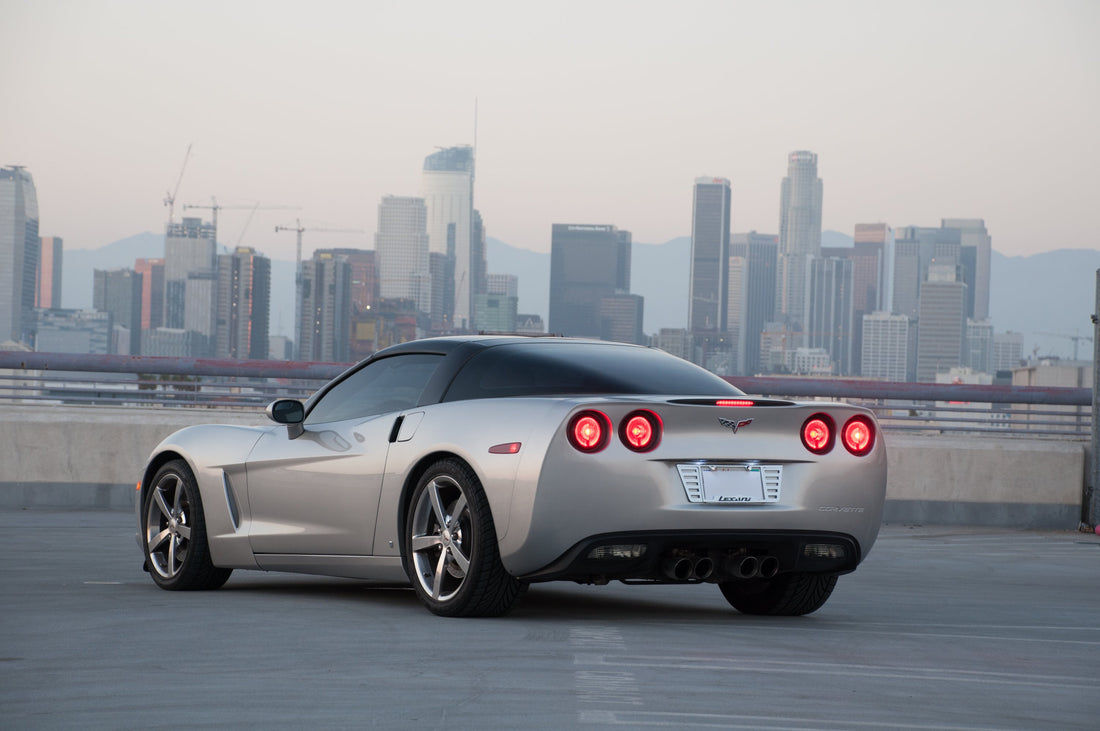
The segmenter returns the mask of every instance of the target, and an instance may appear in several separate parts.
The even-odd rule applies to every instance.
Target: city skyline
[[[477,144],[477,207],[484,214],[488,235],[520,248],[548,253],[553,221],[612,220],[633,231],[636,242],[661,243],[691,232],[684,181],[713,174],[732,180],[732,231],[774,231],[783,160],[793,150],[812,150],[821,157],[819,175],[829,189],[821,228],[849,232],[857,222],[885,221],[895,228],[958,217],[981,217],[1009,257],[1064,248],[1096,248],[1082,211],[1100,194],[1100,181],[1090,174],[1100,155],[1092,129],[1099,113],[1100,53],[1088,34],[1100,21],[1100,8],[1085,2],[931,4],[907,9],[870,3],[805,4],[696,3],[676,10],[645,4],[570,5],[530,23],[530,9],[494,4],[408,8],[328,4],[309,12],[274,2],[257,14],[248,4],[192,5],[167,25],[157,9],[133,2],[33,4],[0,0],[0,10],[18,32],[0,52],[0,163],[26,165],[38,185],[42,236],[63,236],[67,250],[91,250],[141,231],[162,231],[168,212],[160,202],[179,177],[185,149],[194,143],[175,205],[208,203],[301,206],[306,225],[362,229],[362,237],[305,237],[303,257],[332,244],[369,248],[382,196],[418,194],[417,161],[438,144]],[[244,209],[223,213],[221,243],[248,245],[285,260],[294,242],[272,232],[289,214]],[[746,26],[755,32],[731,45],[728,29]],[[209,54],[183,52],[200,34]]]

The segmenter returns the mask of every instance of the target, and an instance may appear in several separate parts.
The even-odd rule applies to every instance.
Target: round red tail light
[[[809,451],[815,454],[825,454],[831,450],[834,442],[835,434],[835,427],[832,418],[825,414],[815,414],[805,421],[802,427],[801,436],[803,443]]]
[[[606,415],[598,411],[592,410],[578,413],[570,420],[567,430],[568,438],[573,447],[582,452],[593,453],[602,450],[608,442],[611,429],[610,421]]]
[[[857,416],[848,420],[844,427],[842,434],[842,440],[846,449],[854,455],[859,456],[866,455],[873,448],[875,436],[875,430],[870,420],[862,416]]]
[[[622,442],[627,448],[637,452],[646,452],[655,449],[661,440],[662,426],[660,418],[653,412],[646,410],[640,410],[628,414],[620,424],[619,435]]]

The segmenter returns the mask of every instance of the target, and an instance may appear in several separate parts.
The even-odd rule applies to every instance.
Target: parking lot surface
[[[1094,535],[888,525],[861,569],[841,579],[825,608],[802,619],[741,616],[728,606],[715,586],[535,585],[514,613],[499,619],[441,619],[425,611],[408,588],[334,579],[237,571],[222,590],[202,593],[162,592],[142,571],[131,516],[123,512],[0,510],[0,727],[7,729],[76,727],[97,728],[514,728],[975,729],[1100,729],[1100,539]]]

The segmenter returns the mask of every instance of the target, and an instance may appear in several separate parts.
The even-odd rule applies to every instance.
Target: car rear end
[[[560,424],[538,469],[537,484],[525,517],[513,513],[501,556],[511,572],[532,581],[567,579],[600,582],[613,579],[651,581],[722,581],[769,577],[789,572],[836,575],[853,570],[873,546],[881,521],[886,479],[886,453],[877,424],[869,410],[838,403],[796,403],[748,397],[635,398],[563,399]]]

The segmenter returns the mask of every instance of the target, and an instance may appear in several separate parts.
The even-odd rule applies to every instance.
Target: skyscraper
[[[180,329],[185,327],[187,280],[192,273],[213,273],[216,266],[216,252],[215,229],[213,225],[205,223],[200,218],[183,218],[182,222],[167,224],[165,245],[165,301],[164,314],[166,327]],[[203,334],[210,335],[209,330]]]
[[[164,327],[165,282],[165,260],[161,258],[138,258],[135,262],[134,270],[142,276],[142,330],[148,330]]]
[[[218,304],[215,329],[214,358],[267,359],[269,352],[270,291],[271,261],[250,247],[238,247],[233,254],[218,255]]]
[[[37,198],[32,176],[21,165],[0,169],[0,342],[11,340],[29,345],[33,343],[36,320],[34,311],[39,247]]]
[[[325,251],[315,251],[312,259],[302,262],[301,319],[298,325],[298,358],[305,361],[346,362],[349,358],[350,326],[349,322],[351,274],[349,263],[342,257]]]
[[[761,336],[767,323],[774,320],[778,247],[778,236],[771,234],[760,234],[753,232],[731,235],[731,258],[735,256],[745,257],[743,282],[736,284],[731,276],[731,294],[737,284],[742,300],[740,307],[741,318],[738,324],[737,371],[745,376],[761,372]],[[733,321],[729,323],[732,332]]]
[[[908,316],[879,311],[862,316],[862,344],[861,373],[863,377],[895,382],[905,382],[913,380],[915,376],[916,323]]]
[[[883,309],[883,286],[886,254],[892,238],[892,230],[884,223],[868,224],[856,224],[853,247],[821,247],[821,257],[840,257],[850,262],[852,267],[852,296],[851,365],[845,372],[851,375],[859,375],[861,363],[862,316]]]
[[[934,382],[936,374],[962,365],[965,330],[966,284],[955,279],[956,267],[948,265],[934,265],[930,267],[928,279],[922,283],[920,292],[916,378],[922,382]]]
[[[806,302],[811,258],[820,255],[823,187],[817,168],[818,156],[810,151],[795,151],[788,155],[788,173],[781,186],[779,245],[779,274],[777,284],[777,315],[782,315],[792,327],[799,330],[806,318]]]
[[[700,177],[695,179],[693,194],[690,279],[689,284],[689,328],[697,337],[725,333],[727,329],[728,290],[727,278],[730,237],[730,213],[731,197],[730,180],[723,178]]]
[[[141,345],[142,297],[142,276],[131,269],[118,268],[107,270],[93,270],[93,306],[96,311],[111,313],[112,319],[112,352],[123,354],[138,355],[142,353]],[[124,337],[119,338],[118,329],[126,330]]]
[[[41,237],[40,241],[38,270],[36,277],[36,286],[35,307],[46,309],[60,309],[62,305],[62,278],[63,240],[59,237]]]
[[[600,314],[600,301],[617,293],[628,293],[630,286],[630,263],[631,234],[612,225],[552,224],[549,318],[549,331],[570,336],[600,338],[603,332]]]
[[[991,254],[991,240],[983,219],[941,219],[941,228],[958,230],[960,234],[961,261],[964,271],[963,280],[967,285],[967,317],[976,320],[987,320],[989,316]]]
[[[810,298],[806,336],[810,348],[821,348],[828,353],[834,364],[834,373],[842,375],[850,374],[852,369],[852,331],[853,313],[852,292],[853,266],[850,260],[842,258],[813,258],[811,267]]]
[[[967,318],[963,365],[979,373],[992,373],[993,343],[994,334],[993,325],[989,320],[978,321]]]
[[[453,325],[464,330],[471,325],[472,302],[475,286],[476,268],[473,263],[475,248],[472,240],[474,235],[473,187],[475,162],[472,146],[458,146],[439,150],[425,158],[422,176],[422,194],[427,210],[427,229],[430,252],[446,255],[453,250],[454,268]]]
[[[411,299],[422,313],[430,313],[432,304],[431,277],[429,261],[429,238],[426,227],[427,213],[424,199],[413,197],[384,196],[378,207],[378,228],[374,238],[380,276],[379,292],[383,299]]]

